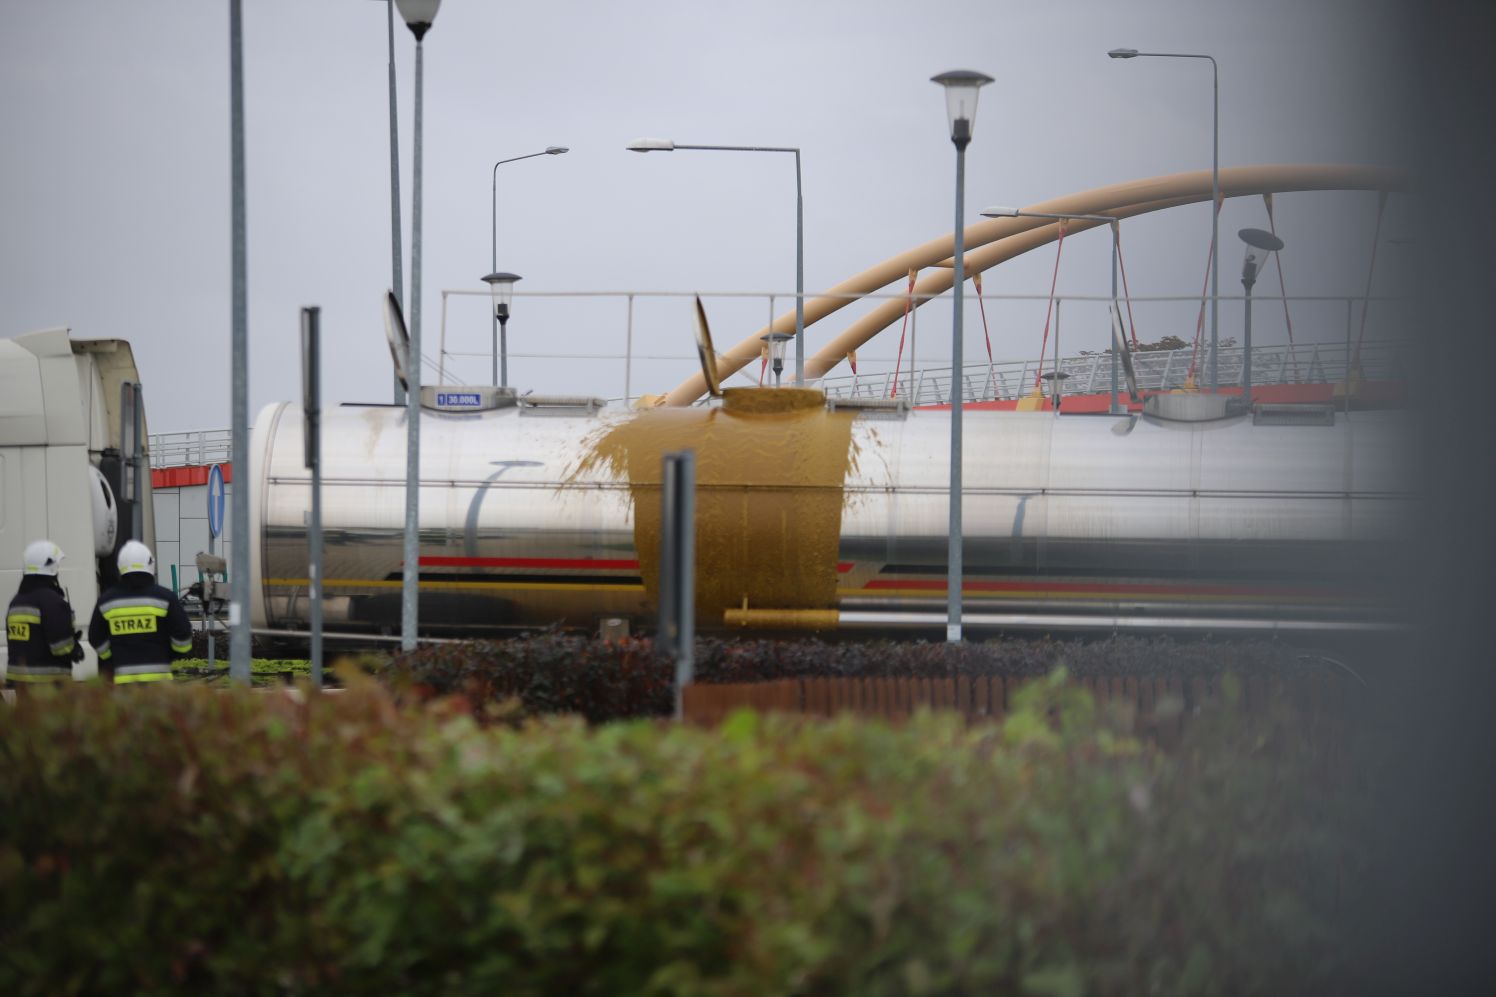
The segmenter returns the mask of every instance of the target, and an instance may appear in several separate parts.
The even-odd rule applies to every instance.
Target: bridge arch
[[[1359,165],[1260,165],[1221,169],[1218,173],[1222,198],[1300,191],[1341,190],[1405,191],[1408,176],[1398,169]],[[1120,219],[1211,199],[1212,171],[1198,170],[1131,181],[1063,196],[1028,206],[1027,211],[1075,214],[1105,214]],[[950,260],[954,251],[954,235],[946,234],[893,257],[838,284],[823,295],[807,298],[803,309],[806,328],[856,300],[905,277],[910,270],[922,270]],[[1018,217],[985,219],[965,229],[965,271],[968,277],[1056,240],[1059,225],[1053,220]],[[806,378],[820,378],[858,348],[901,317],[906,303],[887,299],[805,359]],[[717,367],[722,380],[760,357],[761,336],[769,332],[795,332],[794,309],[720,353]],[[952,288],[954,269],[937,269],[916,282],[914,303],[916,307]],[[706,392],[704,377],[696,372],[663,397],[663,405],[690,405]],[[1070,221],[1066,232],[1071,235],[1105,223]]]

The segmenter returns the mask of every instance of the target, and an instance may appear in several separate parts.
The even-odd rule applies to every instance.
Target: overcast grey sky
[[[1190,60],[1107,60],[1109,47],[1211,52],[1221,63],[1221,163],[1395,163],[1397,144],[1385,122],[1399,95],[1396,8],[1366,2],[1006,2],[831,0],[726,5],[688,0],[493,2],[446,0],[426,43],[424,292],[427,353],[435,354],[443,289],[480,290],[489,265],[490,179],[493,162],[560,143],[573,151],[499,168],[499,268],[524,274],[521,291],[793,291],[794,179],[790,156],[715,153],[631,154],[623,146],[642,135],[693,143],[799,146],[804,154],[806,289],[812,293],[951,228],[954,158],[934,73],[958,67],[985,71],[997,80],[983,92],[968,164],[968,219],[990,203],[1026,204],[1118,181],[1210,166],[1209,64]],[[227,0],[60,0],[42,5],[9,0],[0,46],[0,336],[66,324],[80,337],[125,337],[135,345],[156,433],[229,425],[230,248]],[[244,18],[252,407],[298,396],[298,308],[323,306],[328,400],[389,400],[390,386],[378,301],[391,280],[385,5],[369,0],[246,0]],[[1284,196],[1278,207],[1289,293],[1361,294],[1370,253],[1374,194]],[[1124,225],[1124,246],[1134,295],[1199,293],[1210,226],[1203,204]],[[625,324],[622,300],[578,304],[519,297],[509,335],[514,353],[622,351]],[[510,381],[521,387],[621,395],[621,365],[513,358]],[[638,306],[636,350],[689,356],[690,323],[680,301]],[[1092,233],[1066,246],[1060,292],[1099,295],[1107,285],[1105,236]],[[414,40],[397,20],[403,206],[408,280]],[[1037,353],[1043,301],[990,310],[1000,358]],[[1238,200],[1222,213],[1222,294],[1239,292],[1237,227],[1266,225],[1261,200]],[[1046,249],[990,275],[987,292],[1046,294],[1055,257]],[[457,350],[488,350],[487,306],[470,297],[449,306],[449,340]],[[736,341],[767,318],[765,301],[711,303],[719,346]],[[1343,310],[1306,308],[1294,323],[1300,338],[1343,338]],[[693,366],[685,361],[636,365],[633,391],[670,389]],[[949,352],[949,309],[922,312],[921,361]],[[1194,309],[1157,310],[1143,334],[1191,334]],[[1098,347],[1099,322],[1067,319],[1075,349]],[[811,349],[851,321],[850,309],[810,330]],[[485,359],[458,366],[458,379],[486,380]],[[980,320],[971,312],[967,357],[980,353]],[[1222,307],[1222,335],[1239,327],[1239,310]],[[865,354],[891,357],[894,343],[877,342]],[[1382,236],[1400,225],[1395,198]],[[1283,325],[1264,309],[1263,336]]]

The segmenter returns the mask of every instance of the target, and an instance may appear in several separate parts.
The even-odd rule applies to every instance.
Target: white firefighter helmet
[[[121,575],[137,572],[147,573],[154,577],[156,568],[153,555],[149,547],[137,540],[129,540],[121,547],[118,556],[118,568]]]
[[[38,575],[56,577],[59,571],[59,566],[65,555],[61,548],[49,540],[39,539],[29,544],[25,549],[23,555],[23,575]]]

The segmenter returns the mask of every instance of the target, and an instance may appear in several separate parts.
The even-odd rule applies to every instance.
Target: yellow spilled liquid
[[[725,389],[721,408],[658,408],[644,410],[598,435],[579,470],[605,469],[628,483],[634,510],[634,539],[646,591],[652,602],[658,599],[662,462],[664,454],[690,449],[696,454],[696,610],[698,622],[715,626],[729,608],[817,609],[834,607],[844,482],[852,465],[851,412],[827,412],[823,393],[813,389]]]

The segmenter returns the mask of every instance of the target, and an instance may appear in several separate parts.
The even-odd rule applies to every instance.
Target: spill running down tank
[[[421,455],[420,619],[424,632],[479,634],[554,623],[593,629],[601,618],[623,617],[652,628],[657,593],[661,456],[688,447],[697,452],[697,618],[700,629],[938,629],[944,625],[948,507],[949,414],[943,411],[861,410],[829,405],[817,391],[732,389],[719,407],[607,410],[578,399],[526,402],[477,413],[423,412]],[[1132,629],[1246,631],[1374,627],[1389,621],[1389,602],[1375,584],[1395,557],[1409,498],[1401,469],[1408,428],[1399,412],[1335,413],[1330,424],[1279,423],[1244,415],[1204,422],[1174,422],[1147,416],[1057,416],[1052,413],[968,412],[965,417],[963,610],[967,629]],[[345,406],[323,414],[326,627],[333,631],[394,631],[399,629],[406,431],[403,407]],[[283,403],[263,410],[255,424],[251,463],[253,620],[257,628],[305,628],[308,618],[306,516],[310,501],[299,408]]]

